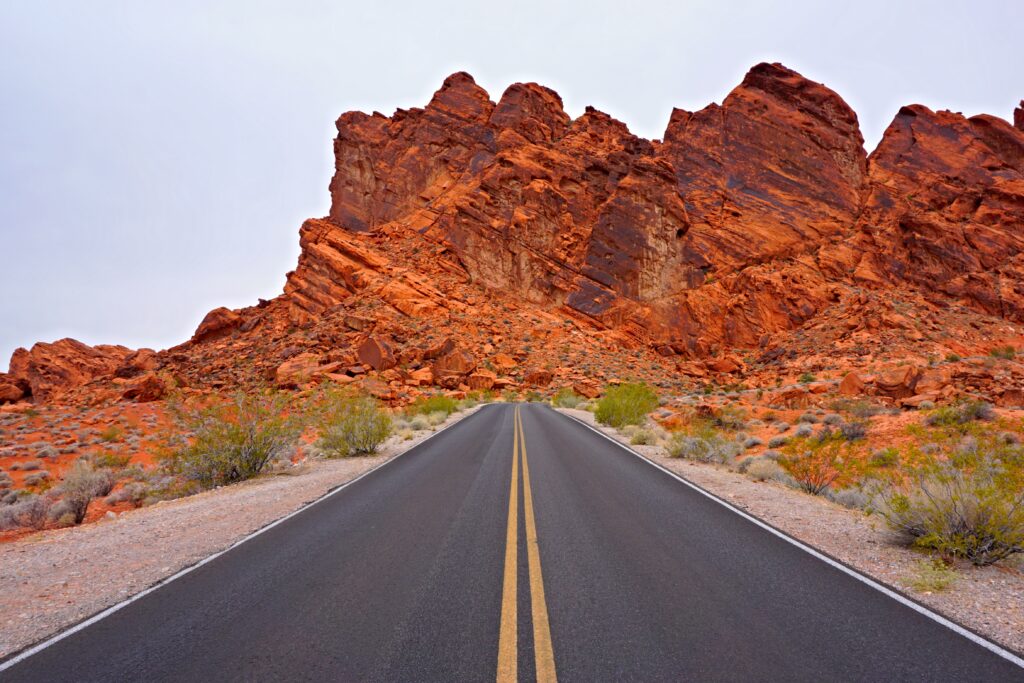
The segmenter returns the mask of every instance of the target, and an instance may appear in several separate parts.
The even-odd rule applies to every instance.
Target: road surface
[[[569,418],[541,405],[496,404],[486,407],[353,484],[182,577],[0,672],[3,681],[513,681],[755,681],[1024,680],[1023,669],[770,533]]]

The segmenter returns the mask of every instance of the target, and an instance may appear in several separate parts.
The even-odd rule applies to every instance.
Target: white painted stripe
[[[555,412],[578,423],[696,491],[756,525],[861,582],[977,644],[1024,669],[1024,659],[999,645],[935,612],[885,585],[808,545],[738,508],[696,484],[684,478],[650,459],[626,445],[579,419],[556,410]]]
[[[291,518],[338,493],[352,484],[395,461],[402,456],[415,450],[431,439],[461,422],[472,413],[433,433],[416,445],[365,472],[357,477],[334,488],[315,500],[264,526],[232,544],[228,547],[209,556],[194,564],[187,567],[134,595],[39,643],[0,663],[0,673],[66,638],[96,623],[136,601],[227,553],[246,542],[253,539]],[[473,413],[479,412],[488,405],[497,404],[486,404]]]

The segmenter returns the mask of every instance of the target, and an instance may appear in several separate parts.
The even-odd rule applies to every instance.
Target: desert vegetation
[[[304,392],[263,391],[197,395],[172,394],[156,413],[148,411],[138,417],[107,419],[102,425],[85,427],[69,410],[57,415],[67,424],[52,431],[53,441],[41,440],[22,445],[0,445],[0,455],[11,459],[6,470],[0,469],[0,531],[16,532],[77,525],[113,509],[121,511],[270,474],[300,472],[297,466],[317,459],[373,455],[392,434],[403,440],[436,429],[453,413],[493,399],[491,392],[470,392],[457,399],[445,394],[426,395],[398,411],[358,390],[329,382]],[[9,428],[18,434],[31,434],[43,418],[35,410],[13,415],[0,415],[0,439]]]
[[[656,393],[642,385],[625,384],[609,387],[592,408],[598,422],[616,428],[633,446],[661,446],[667,456],[726,467],[759,482],[771,482],[877,518],[890,530],[892,542],[933,554],[916,572],[915,585],[935,591],[948,587],[957,574],[950,563],[959,560],[982,566],[1003,561],[1024,550],[1024,419],[1002,416],[990,403],[973,397],[941,404],[923,400],[916,411],[900,411],[866,399],[836,399],[823,408],[775,411],[757,407],[755,402],[684,397],[668,399],[669,408],[659,408]],[[551,401],[557,407],[575,407],[579,403],[559,391]]]
[[[607,387],[603,395],[597,403],[594,413],[598,422],[614,427],[623,427],[627,425],[638,425],[643,423],[651,411],[658,406],[658,398],[656,393],[649,385],[642,383],[626,383]]]

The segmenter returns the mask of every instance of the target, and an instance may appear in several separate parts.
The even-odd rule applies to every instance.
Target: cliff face
[[[209,314],[191,341],[158,355],[146,368],[173,371],[179,383],[216,388],[278,380],[286,361],[284,385],[296,385],[292,371],[362,382],[367,371],[381,394],[394,395],[425,384],[453,387],[519,385],[538,367],[566,382],[625,375],[684,379],[724,373],[775,374],[790,366],[820,367],[830,348],[836,363],[859,365],[877,355],[914,356],[978,348],[1018,333],[1024,310],[1024,109],[1016,109],[1014,126],[990,115],[966,117],[915,105],[902,108],[869,158],[854,113],[838,94],[778,64],[759,64],[722,102],[693,113],[675,109],[662,141],[638,138],[622,123],[592,108],[573,120],[556,93],[537,84],[513,84],[496,103],[465,73],[452,74],[423,109],[399,110],[391,117],[350,112],[338,118],[330,214],[301,226],[302,254],[280,297],[240,311],[217,309]],[[125,365],[127,350],[85,351],[62,342],[60,353],[45,347],[18,353],[8,376],[0,376],[0,401],[19,392],[45,398],[56,388],[88,383]]]

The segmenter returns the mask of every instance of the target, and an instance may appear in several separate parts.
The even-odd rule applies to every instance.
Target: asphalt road
[[[210,562],[0,673],[3,681],[219,681],[223,680],[422,681],[560,680],[567,681],[755,681],[1024,680],[1024,670],[768,532],[564,416],[542,406],[499,404],[487,407],[332,496]]]

